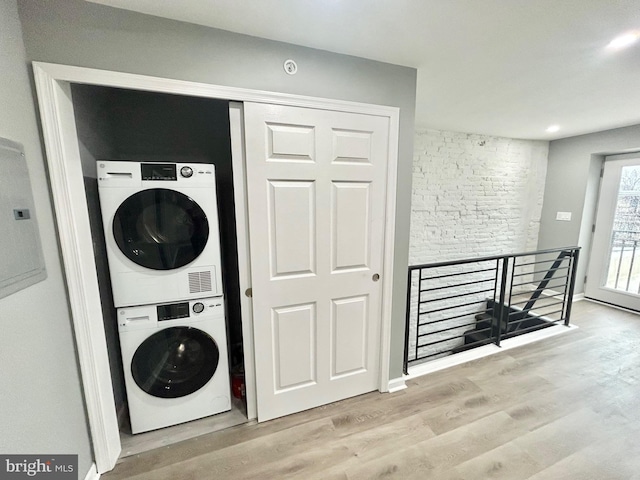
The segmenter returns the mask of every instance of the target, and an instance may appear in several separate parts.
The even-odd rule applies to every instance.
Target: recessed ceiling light
[[[607,46],[607,48],[617,50],[628,47],[637,41],[640,37],[640,31],[631,31],[633,32],[628,32],[613,39]]]
[[[546,132],[551,133],[552,133],[556,132],[560,130],[560,127],[557,125],[550,125],[546,130]]]

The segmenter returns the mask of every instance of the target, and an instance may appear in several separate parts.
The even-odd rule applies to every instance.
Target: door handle
[[[372,279],[375,283],[376,282],[380,279],[380,275],[377,273],[375,273],[374,275],[373,273]]]
[[[245,295],[250,298],[252,297],[252,288],[248,288],[247,290],[246,288]]]

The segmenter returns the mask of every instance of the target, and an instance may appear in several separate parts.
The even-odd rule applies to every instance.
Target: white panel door
[[[375,390],[379,383],[379,372],[382,282],[377,280],[383,267],[385,194],[388,154],[389,120],[384,117],[274,105],[245,103],[246,159],[253,300],[258,419],[263,421]]]

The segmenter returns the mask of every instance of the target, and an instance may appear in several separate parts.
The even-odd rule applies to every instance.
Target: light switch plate
[[[558,211],[556,216],[556,220],[561,221],[571,221],[572,216],[572,212],[562,212]]]

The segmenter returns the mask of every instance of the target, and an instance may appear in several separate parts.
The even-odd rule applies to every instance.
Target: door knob
[[[380,276],[378,273],[374,273],[376,274],[373,274],[372,279],[375,283],[376,282],[379,280]]]
[[[252,297],[252,288],[248,288],[247,290],[246,288],[245,295],[250,298]]]

